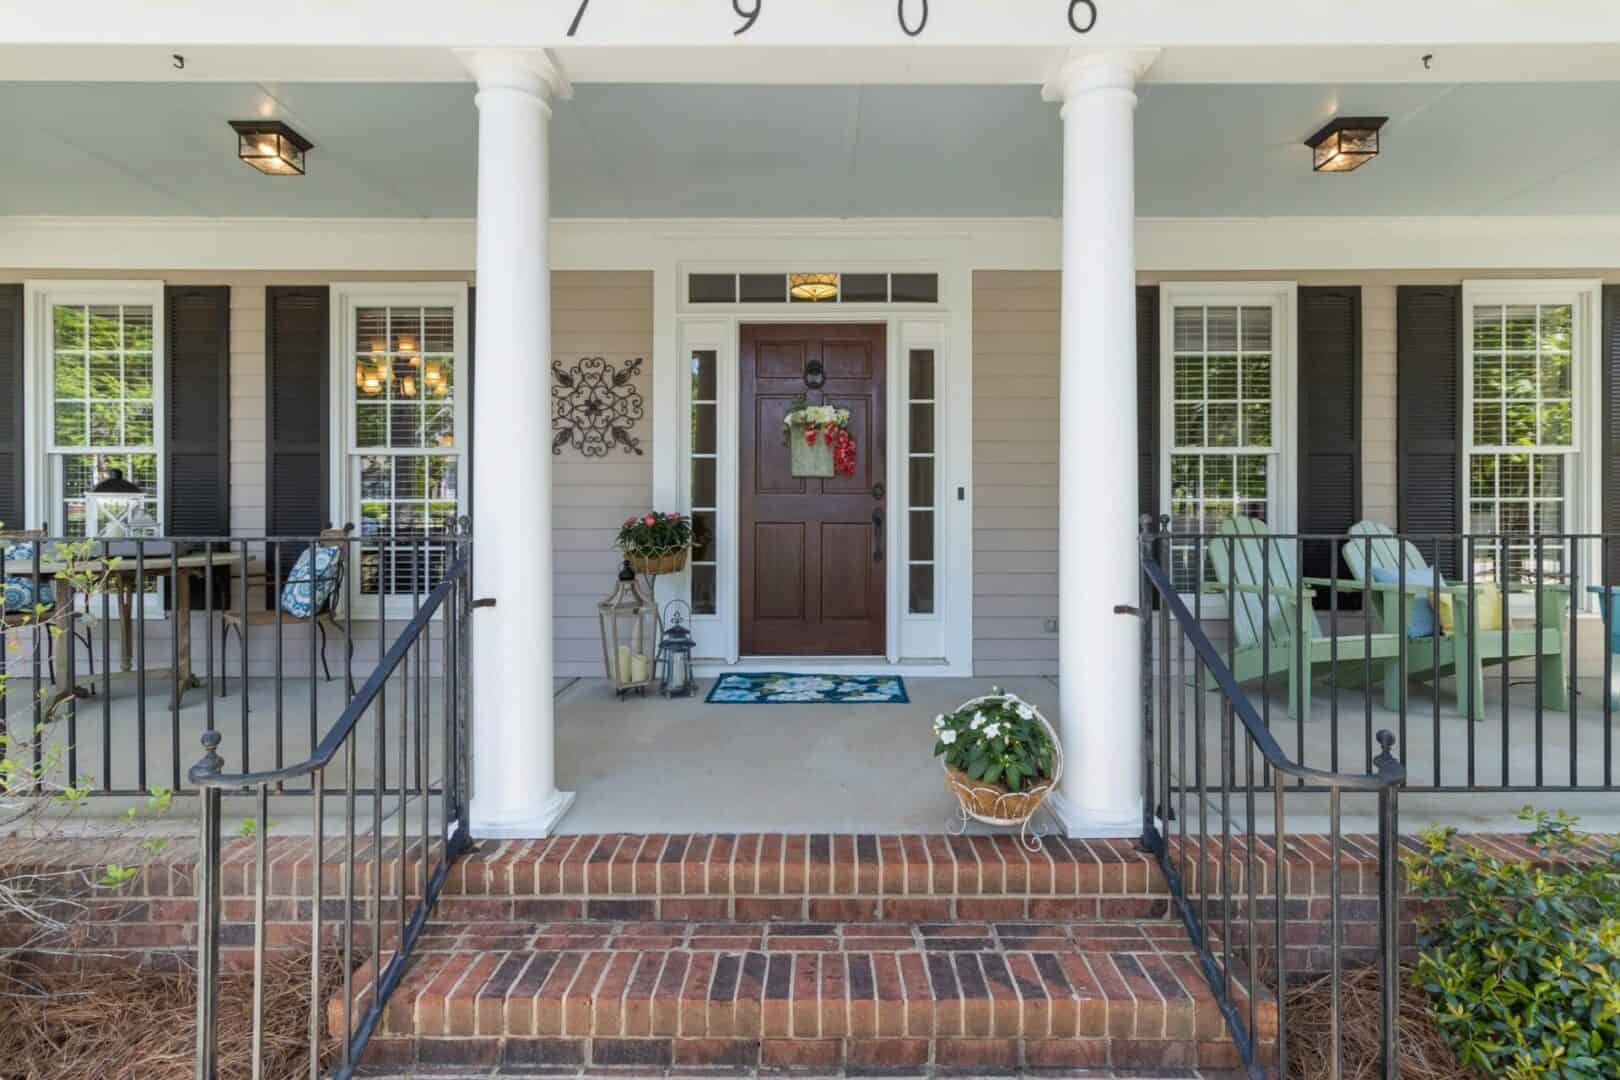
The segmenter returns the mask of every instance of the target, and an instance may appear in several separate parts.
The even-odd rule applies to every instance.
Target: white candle
[[[631,656],[629,668],[631,675],[630,682],[639,683],[647,680],[647,659],[645,655],[637,653]]]
[[[631,652],[628,646],[621,645],[617,646],[614,676],[617,682],[622,683],[631,681],[631,664],[630,660]]]

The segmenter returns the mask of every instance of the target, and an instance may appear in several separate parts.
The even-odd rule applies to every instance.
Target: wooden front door
[[[742,326],[740,346],[740,647],[743,655],[880,655],[886,652],[885,451],[885,383],[886,329],[883,325],[766,324]],[[783,434],[783,419],[802,395],[813,404],[831,403],[849,410],[857,448],[855,476],[826,479],[794,478]]]

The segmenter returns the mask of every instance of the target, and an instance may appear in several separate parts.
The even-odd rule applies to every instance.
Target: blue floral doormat
[[[876,703],[905,704],[910,701],[900,676],[845,676],[780,673],[728,674],[719,677],[705,700],[710,703],[755,704],[831,704]]]

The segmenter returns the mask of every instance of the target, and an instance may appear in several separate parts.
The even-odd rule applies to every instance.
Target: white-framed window
[[[1261,519],[1274,534],[1290,533],[1296,521],[1294,479],[1297,466],[1294,435],[1295,283],[1168,283],[1161,286],[1160,369],[1160,503],[1170,512],[1172,533],[1213,535],[1226,519],[1239,515]],[[1192,544],[1172,548],[1172,578],[1183,591],[1193,591],[1199,578]]]
[[[29,486],[31,523],[62,535],[85,535],[85,493],[116,470],[141,488],[147,501],[143,512],[159,523],[164,517],[163,284],[159,281],[50,281],[26,283],[29,363],[25,375],[27,441],[35,451]]]
[[[1559,577],[1568,571],[1569,551],[1560,535],[1597,530],[1602,486],[1596,456],[1601,392],[1596,354],[1599,286],[1595,281],[1481,281],[1464,283],[1464,351],[1462,437],[1465,458],[1463,479],[1468,531],[1477,536],[1497,536],[1499,542],[1474,545],[1475,580],[1529,581],[1534,578],[1538,545],[1544,572]]]
[[[350,590],[358,606],[373,606],[379,597],[393,598],[401,613],[407,612],[411,596],[438,583],[446,566],[446,549],[432,540],[452,529],[466,505],[468,424],[467,291],[465,283],[346,283],[333,286],[334,402],[338,409],[332,425],[334,522],[355,524],[357,534],[376,542],[359,546],[357,563],[351,567]]]

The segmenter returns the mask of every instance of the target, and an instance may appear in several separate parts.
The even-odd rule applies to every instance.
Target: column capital
[[[530,94],[546,102],[571,99],[572,86],[561,66],[550,50],[487,49],[456,50],[458,58],[473,76],[480,90],[505,89]]]
[[[1070,49],[1049,76],[1042,89],[1043,99],[1050,102],[1067,102],[1080,95],[1095,90],[1112,90],[1133,91],[1136,83],[1158,58],[1159,49],[1143,49],[1093,50]]]

